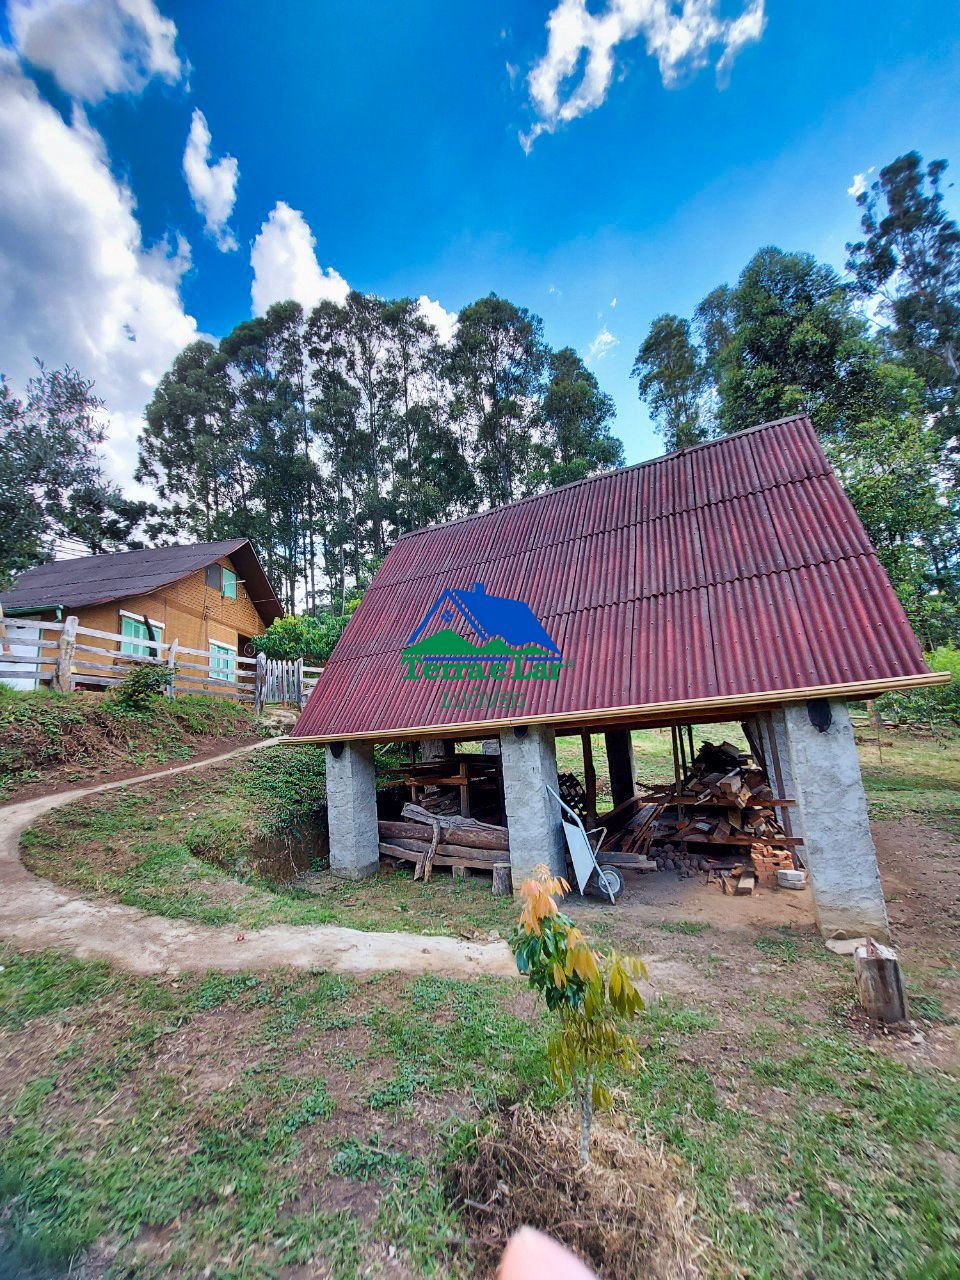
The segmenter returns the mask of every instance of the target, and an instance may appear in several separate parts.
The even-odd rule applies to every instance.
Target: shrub
[[[641,1061],[635,1039],[616,1020],[632,1020],[645,1006],[635,983],[647,973],[639,957],[611,954],[604,958],[592,949],[572,919],[559,911],[554,895],[569,892],[569,886],[563,878],[551,878],[546,868],[538,868],[536,876],[520,886],[525,903],[512,944],[519,970],[538,994],[543,996],[548,1010],[558,1013],[560,1026],[548,1042],[548,1060],[555,1083],[575,1090],[581,1110],[580,1163],[588,1164],[593,1107],[610,1106],[612,1095],[596,1074],[607,1067],[636,1070]]]
[[[924,656],[932,671],[951,671],[952,678],[949,684],[888,693],[877,699],[877,709],[882,718],[901,723],[920,723],[929,725],[960,726],[960,650],[950,645],[942,645]]]
[[[131,667],[116,690],[114,700],[116,705],[125,711],[137,714],[144,714],[149,712],[158,699],[165,695],[172,682],[175,672],[166,666],[153,663],[136,663]]]
[[[284,660],[294,660],[302,658],[309,663],[321,664],[327,661],[359,601],[358,597],[347,602],[344,613],[340,615],[304,616],[299,617],[288,615],[274,621],[263,635],[252,638],[253,649],[271,659]]]

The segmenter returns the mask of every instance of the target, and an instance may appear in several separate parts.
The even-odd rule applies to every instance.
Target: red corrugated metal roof
[[[892,686],[928,673],[917,642],[861,524],[826,459],[808,419],[801,417],[764,425],[729,438],[581,482],[486,513],[400,537],[371,584],[293,731],[295,737],[392,736],[459,725],[577,717],[631,710],[890,680]],[[561,648],[568,663],[556,681],[524,682],[522,709],[443,707],[491,683],[403,679],[399,654],[443,588],[467,588],[479,580],[489,593],[524,600]]]

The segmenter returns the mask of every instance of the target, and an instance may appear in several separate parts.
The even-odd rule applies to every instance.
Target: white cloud
[[[618,297],[614,296],[609,303],[610,307],[615,309],[617,305],[617,298]]]
[[[536,137],[597,108],[604,102],[614,75],[614,53],[620,44],[643,35],[648,55],[656,58],[664,86],[672,87],[707,64],[713,47],[722,49],[717,65],[718,80],[724,83],[739,49],[760,39],[765,23],[765,0],[750,0],[747,8],[736,18],[721,18],[716,14],[717,0],[683,0],[678,13],[672,0],[609,0],[603,12],[591,13],[585,0],[559,0],[547,19],[548,43],[546,54],[532,67],[527,84],[538,119],[528,133],[520,135],[521,144],[528,153]]]
[[[96,383],[96,391],[106,400],[110,419],[107,449],[109,472],[121,482],[129,482],[136,462],[135,442],[144,405],[176,354],[197,336],[195,319],[184,311],[179,293],[180,280],[191,259],[186,241],[144,246],[131,191],[113,176],[103,140],[76,107],[70,125],[42,99],[11,56],[0,58],[0,331],[3,335],[2,368],[19,391],[33,371],[34,354],[53,367],[69,362]]]
[[[203,216],[206,228],[214,238],[221,251],[228,252],[238,249],[237,241],[227,223],[234,207],[239,173],[237,159],[227,154],[216,162],[212,162],[211,135],[205,116],[199,109],[194,109],[183,159],[183,171],[194,205]]]
[[[254,314],[262,314],[275,302],[290,299],[298,301],[307,310],[322,300],[330,300],[343,305],[349,292],[349,285],[334,268],[321,269],[315,253],[316,240],[303,214],[282,201],[278,201],[261,227],[251,250],[251,265],[254,273],[251,294]]]
[[[418,300],[418,309],[421,315],[435,327],[438,333],[441,343],[448,345],[452,341],[456,331],[458,320],[457,313],[446,310],[439,302],[422,294]]]
[[[604,326],[589,345],[589,352],[592,359],[597,360],[601,359],[619,344],[619,339]]]
[[[185,71],[175,49],[177,30],[174,22],[162,16],[152,0],[8,0],[8,18],[15,47],[26,61],[51,73],[64,91],[79,100],[95,103],[112,93],[138,92],[154,75],[174,84]]]
[[[847,193],[856,199],[867,190],[868,186],[867,180],[870,174],[874,172],[875,166],[871,166],[866,172],[855,174],[853,177],[851,186],[847,189]]]

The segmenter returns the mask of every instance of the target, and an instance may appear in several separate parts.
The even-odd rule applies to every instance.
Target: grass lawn
[[[5,1202],[0,1275],[33,1266],[36,1277],[84,1274],[141,1280],[157,1277],[307,1280],[316,1276],[470,1276],[476,1242],[453,1192],[456,1170],[500,1107],[520,1099],[545,1108],[556,1101],[544,1058],[549,1025],[519,982],[385,976],[365,982],[315,973],[141,979],[50,953],[0,959],[0,1192]],[[786,1280],[948,1280],[960,1274],[960,1094],[954,1069],[958,1026],[948,997],[960,976],[954,904],[934,900],[932,925],[911,894],[899,905],[918,1035],[872,1038],[855,1016],[850,963],[827,952],[810,926],[722,929],[706,921],[649,920],[593,910],[586,920],[603,943],[636,950],[649,959],[656,990],[638,1028],[646,1067],[636,1076],[614,1080],[617,1115],[637,1139],[665,1152],[706,1277]],[[29,864],[61,881],[165,914],[246,928],[283,921],[482,935],[509,932],[516,908],[490,896],[485,882],[413,884],[409,875],[325,888],[318,897],[290,891],[258,872],[290,856],[275,846],[277,812],[306,825],[322,785],[313,756],[282,748],[229,767],[67,807],[48,816],[29,836]],[[880,764],[870,744],[861,749],[872,812],[903,835],[916,814],[948,833],[960,814],[960,770],[955,749],[898,736]],[[670,736],[645,732],[634,741],[644,782],[671,776]],[[578,768],[580,743],[561,739],[561,768]],[[712,726],[702,736],[734,739],[732,726]],[[250,861],[251,844],[263,843],[264,859]]]

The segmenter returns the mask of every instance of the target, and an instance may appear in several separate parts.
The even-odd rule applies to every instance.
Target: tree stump
[[[511,896],[513,891],[511,865],[508,861],[493,864],[493,870],[492,891],[494,897]]]
[[[908,1009],[903,985],[902,975],[896,954],[893,949],[868,938],[865,945],[856,948],[854,955],[855,981],[861,1006],[870,1018],[887,1025],[902,1025],[909,1021]]]

